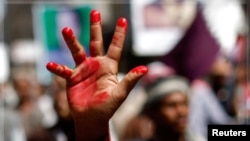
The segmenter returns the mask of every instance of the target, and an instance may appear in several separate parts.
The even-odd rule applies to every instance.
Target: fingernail
[[[99,11],[95,10],[92,10],[90,16],[91,14],[91,19],[90,17],[91,23],[95,23],[100,21],[101,20],[101,16]]]
[[[56,70],[58,65],[57,64],[53,62],[49,62],[46,66],[47,69],[51,71],[55,71]]]
[[[133,73],[140,73],[144,74],[148,72],[148,67],[144,66],[139,66],[133,69],[132,70]]]
[[[62,33],[65,38],[66,40],[67,38],[67,40],[72,38],[73,34],[73,32],[71,28],[68,27],[64,27],[66,28],[63,28]]]
[[[126,18],[121,17],[121,18],[118,19],[117,25],[124,28],[127,28],[127,22]]]

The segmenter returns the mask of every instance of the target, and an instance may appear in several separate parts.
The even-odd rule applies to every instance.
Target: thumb
[[[140,78],[148,72],[148,68],[145,66],[137,66],[128,73],[125,76],[118,85],[117,89],[117,93],[119,96],[120,97],[125,99],[129,93],[133,88],[136,84]]]

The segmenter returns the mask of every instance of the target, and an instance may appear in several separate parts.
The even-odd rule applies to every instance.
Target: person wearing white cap
[[[139,116],[132,119],[128,126],[133,126],[135,127],[133,133],[137,132],[137,135],[133,134],[133,136],[129,130],[133,130],[132,127],[127,128],[126,132],[130,132],[130,134],[127,134],[127,137],[124,137],[124,141],[166,141],[164,140],[173,141],[202,141],[206,140],[188,128],[189,104],[190,87],[187,79],[181,76],[173,75],[169,76],[159,77],[155,81],[151,83],[146,87],[146,91],[148,95],[148,98]],[[135,121],[139,122],[144,123],[140,128],[136,127],[140,124],[133,125]],[[150,130],[147,135],[141,133],[146,130]]]

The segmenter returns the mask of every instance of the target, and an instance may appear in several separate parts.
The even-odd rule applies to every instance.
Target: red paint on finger
[[[82,53],[78,55],[74,55],[74,58],[75,62],[77,65],[81,63],[85,60],[86,56],[84,52],[82,52]]]
[[[126,18],[121,17],[121,18],[118,19],[117,24],[119,26],[126,29],[125,30],[127,29],[127,24],[128,26]]]
[[[112,41],[113,44],[116,45],[117,45],[118,41],[119,41],[119,37],[114,35]]]
[[[69,78],[72,74],[73,72],[64,66],[62,66],[62,76],[65,78]]]
[[[133,73],[140,73],[144,74],[148,72],[148,67],[144,66],[139,66],[131,70]]]
[[[89,51],[90,49],[90,55],[94,57],[94,55],[95,57],[97,53],[98,55],[98,51],[97,47],[99,44],[99,43],[95,41],[91,41],[90,44]]]
[[[91,23],[95,23],[100,21],[101,20],[101,16],[99,11],[95,10],[92,10],[90,14],[91,18],[90,19]]]
[[[58,64],[57,64],[53,62],[49,62],[46,66],[47,69],[53,72],[55,72],[57,70]]]
[[[63,27],[62,33],[65,39],[68,40],[72,40],[73,34],[73,32],[71,28],[67,27],[65,27],[64,29]]]

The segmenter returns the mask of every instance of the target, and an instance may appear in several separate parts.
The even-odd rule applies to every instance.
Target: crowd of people
[[[37,79],[35,74],[25,69],[16,71],[8,82],[1,84],[0,103],[0,110],[4,115],[0,114],[1,124],[0,134],[4,141],[105,141],[161,141],[165,140],[174,141],[207,141],[207,128],[209,124],[249,124],[250,116],[250,84],[247,76],[249,69],[247,63],[247,33],[239,34],[235,46],[235,54],[227,54],[220,49],[220,45],[209,31],[199,6],[194,20],[181,40],[171,52],[161,58],[134,68],[126,74],[120,73],[119,68],[119,62],[121,57],[128,24],[127,19],[122,17],[117,20],[112,40],[105,54],[104,52],[100,11],[92,10],[90,14],[90,53],[88,57],[71,28],[66,27],[62,30],[62,34],[75,63],[75,69],[55,62],[48,62],[46,68],[54,75],[50,85],[42,85]]]

